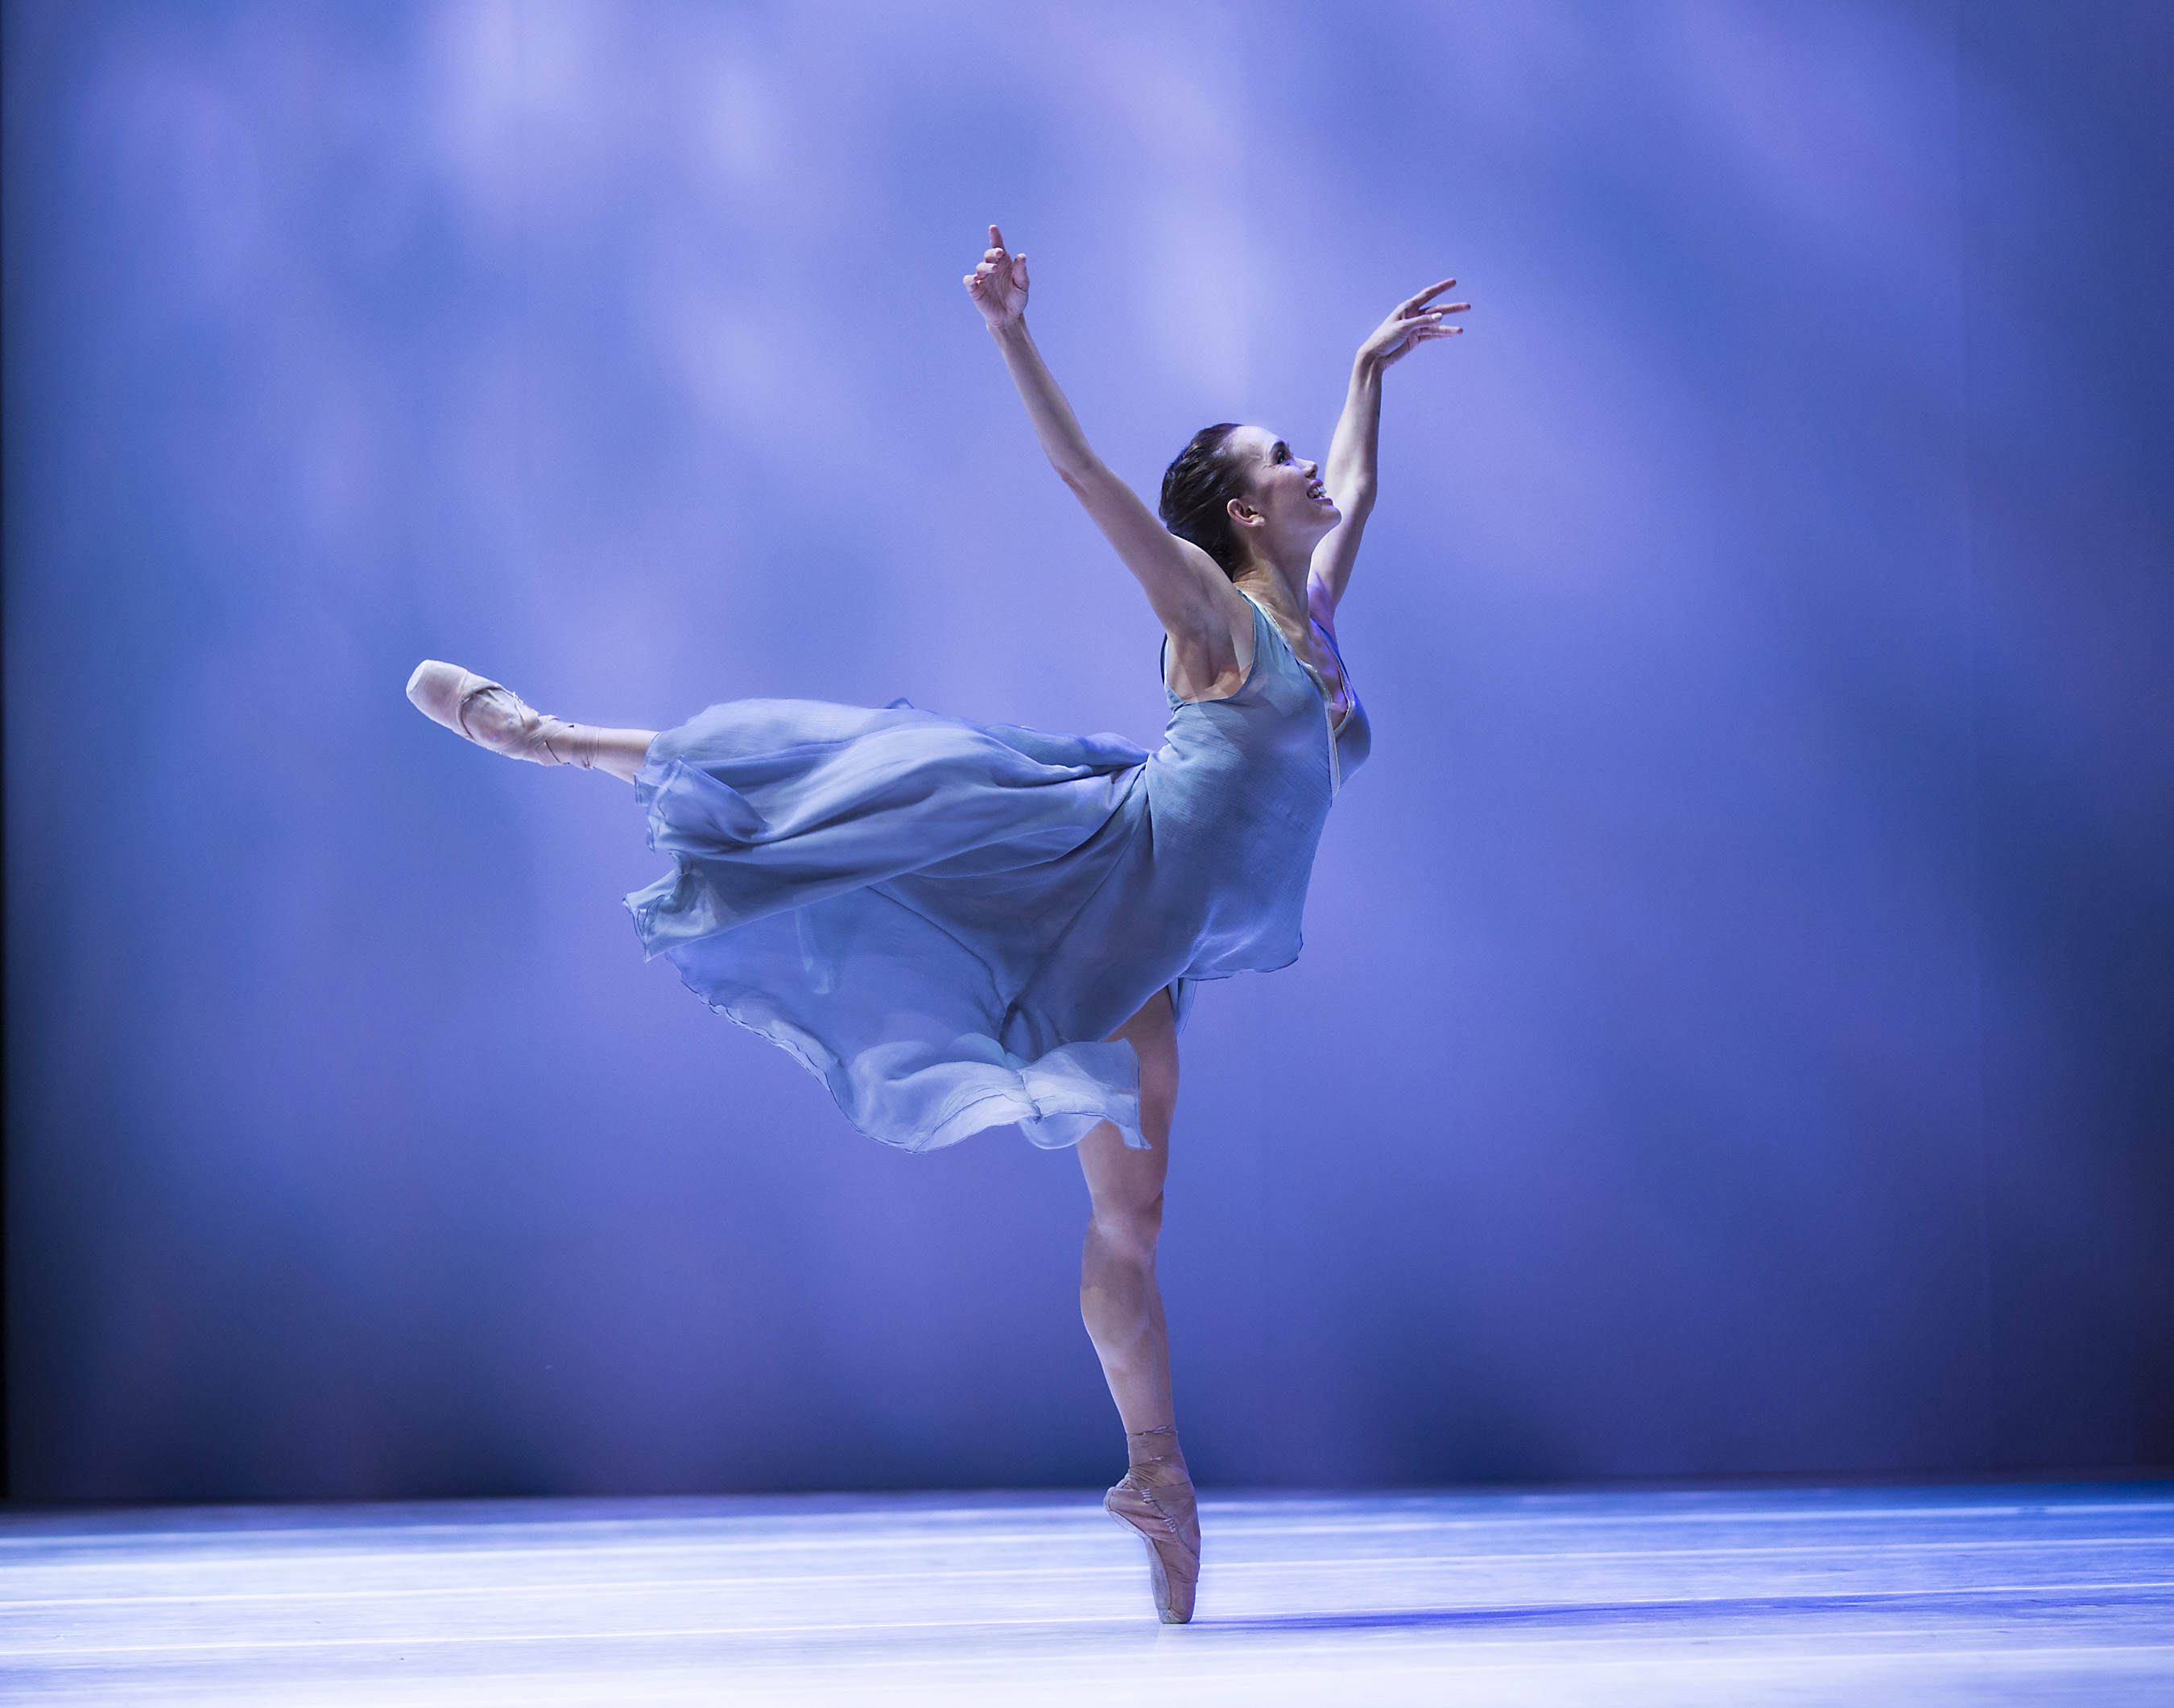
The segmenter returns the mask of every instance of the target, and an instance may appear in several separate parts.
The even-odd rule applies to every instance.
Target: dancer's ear
[[[1257,527],[1265,524],[1265,516],[1243,499],[1234,498],[1229,501],[1226,509],[1233,526],[1241,528]]]

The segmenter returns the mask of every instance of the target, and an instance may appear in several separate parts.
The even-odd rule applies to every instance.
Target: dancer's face
[[[1320,483],[1318,464],[1295,455],[1284,440],[1267,428],[1248,425],[1236,430],[1229,442],[1230,451],[1251,473],[1252,492],[1234,510],[1233,520],[1242,538],[1251,538],[1263,555],[1276,558],[1289,550],[1306,550],[1342,520],[1341,514]]]

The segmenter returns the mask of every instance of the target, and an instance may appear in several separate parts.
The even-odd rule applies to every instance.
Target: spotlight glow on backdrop
[[[733,695],[818,697],[1155,740],[1156,629],[1133,585],[1046,468],[959,281],[992,219],[1033,258],[1035,332],[1105,457],[1144,489],[1199,424],[1257,419],[1318,452],[1355,344],[1399,295],[1454,272],[1472,329],[1390,375],[1381,498],[1341,630],[1376,741],[1324,839],[1296,968],[1206,990],[1187,1030],[1163,1263],[1188,1451],[1203,1483],[1283,1484],[2144,1463],[2168,1458],[2174,784],[2169,469],[2168,14],[2151,5],[1516,3],[1047,7],[650,3],[109,4],[7,8],[7,821],[11,1435],[18,1496],[162,1499],[1101,1483],[1118,1430],[1076,1313],[1079,1171],[1002,1132],[919,1158],[858,1138],[806,1074],[642,965],[618,899],[661,869],[622,785],[502,764],[433,729],[400,695],[417,658],[457,659],[567,716],[657,727]]]

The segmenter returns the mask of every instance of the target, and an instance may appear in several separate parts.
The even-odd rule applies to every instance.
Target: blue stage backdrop
[[[1452,272],[1471,331],[1390,375],[1381,501],[1342,628],[1377,745],[1329,824],[1296,968],[1206,989],[1187,1038],[1164,1265],[1188,1449],[1204,1481],[1271,1485],[2120,1465],[2174,1459],[2174,727],[2170,526],[2174,14],[2160,3],[1658,3],[918,5],[47,2],[6,8],[6,705],[10,1431],[19,1497],[165,1499],[1096,1483],[1122,1446],[1076,1310],[1079,1170],[1003,1131],[919,1158],[858,1138],[801,1069],[641,964],[619,898],[660,871],[624,784],[500,761],[425,722],[401,695],[419,657],[457,660],[571,717],[658,727],[735,695],[819,697],[1155,739],[1157,631],[1137,590],[1044,463],[960,283],[992,219],[1032,257],[1036,330],[1099,446],[1142,489],[1203,423],[1259,420],[1321,451],[1355,344],[1398,296]]]

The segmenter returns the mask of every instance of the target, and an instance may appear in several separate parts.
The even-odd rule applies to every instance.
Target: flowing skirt
[[[1147,753],[1118,736],[1061,736],[947,718],[899,702],[879,711],[804,701],[747,700],[717,705],[657,739],[635,785],[652,847],[672,857],[673,872],[626,900],[647,956],[669,958],[689,987],[721,1013],[787,1050],[825,1084],[850,1121],[868,1136],[910,1150],[937,1149],[987,1127],[1015,1124],[1038,1146],[1066,1147],[1106,1118],[1139,1146],[1138,1062],[1130,1043],[1101,1041],[1187,965],[1192,931],[1129,900],[1154,892]]]

